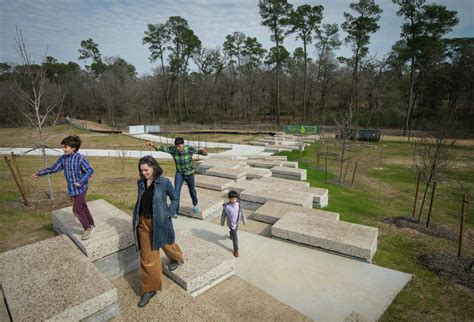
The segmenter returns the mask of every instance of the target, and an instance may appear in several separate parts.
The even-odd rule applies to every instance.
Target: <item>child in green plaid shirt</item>
[[[166,147],[160,146],[157,147],[154,143],[150,142],[146,144],[157,151],[169,153],[173,158],[176,166],[175,181],[174,181],[176,192],[178,195],[178,211],[179,209],[179,202],[181,189],[184,182],[187,183],[193,206],[193,211],[195,214],[199,213],[198,200],[195,184],[194,169],[192,163],[192,155],[195,154],[208,155],[205,149],[201,147],[197,148],[184,145],[184,139],[180,137],[175,139],[175,146]]]

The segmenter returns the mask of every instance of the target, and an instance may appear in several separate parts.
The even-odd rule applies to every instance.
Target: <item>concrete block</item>
[[[270,169],[276,166],[280,166],[282,165],[282,161],[274,160],[249,160],[248,159],[247,164],[253,167],[264,168]]]
[[[325,211],[317,209],[312,209],[274,201],[268,201],[261,207],[254,211],[253,215],[252,215],[255,220],[261,221],[266,223],[273,224],[283,217],[285,215],[292,212],[297,212],[302,213],[313,216],[335,220],[339,220],[339,214],[334,212]]]
[[[227,178],[223,178],[214,176],[202,175],[195,175],[195,185],[198,187],[204,188],[212,190],[221,191],[227,190],[234,182],[234,180]]]
[[[292,161],[283,161],[281,164],[281,166],[285,167],[294,168],[298,168],[298,162]]]
[[[271,177],[272,173],[269,169],[259,168],[255,168],[249,167],[251,168],[246,169],[246,175],[247,179],[260,179],[264,177]]]
[[[274,167],[270,170],[272,171],[272,176],[273,176],[286,179],[291,179],[301,181],[303,181],[307,179],[307,173],[306,169],[292,168],[285,167],[281,166],[276,166],[278,167]]]
[[[207,169],[206,174],[210,176],[215,176],[219,177],[228,178],[235,180],[246,176],[246,172],[245,168],[240,168],[233,169],[226,167],[214,167],[208,170]]]
[[[86,319],[112,306],[118,302],[116,290],[113,286],[67,236],[62,235],[25,246],[0,254],[0,278],[6,303],[13,321],[31,321],[35,320],[48,321],[54,320],[75,321]],[[118,309],[112,315],[117,315]]]
[[[163,264],[163,272],[171,279],[188,292],[191,296],[196,296],[234,274],[235,260],[232,253],[215,244],[195,236],[189,232],[176,230],[176,241],[184,253],[185,263],[172,272],[168,268],[169,260],[164,256],[162,260]]]
[[[257,186],[245,190],[240,193],[240,199],[250,202],[263,204],[269,201],[276,201],[284,203],[292,204],[308,208],[313,208],[313,195],[309,193],[300,191],[295,192],[290,190],[276,188],[262,187]]]
[[[215,167],[224,167],[230,169],[237,169],[242,166],[243,166],[247,165],[245,161],[235,160],[230,160],[215,158],[211,159],[207,159],[200,162],[199,163],[198,168],[203,169],[207,169],[205,170]]]
[[[377,247],[377,241],[378,229],[373,227],[366,226],[324,218],[296,212],[290,212],[285,215],[272,226],[272,236],[324,249],[330,251],[362,259],[371,262]]]
[[[96,267],[111,281],[121,276],[123,276],[137,269],[139,269],[140,265],[139,252],[137,252],[134,244],[132,246],[114,253],[106,256],[93,262]]]
[[[81,240],[83,229],[81,225],[72,212],[72,207],[68,207],[52,211],[52,219],[54,228],[60,232],[69,236],[91,261],[95,261],[99,259],[134,245],[134,240],[132,230],[132,218],[126,213],[105,201],[100,199],[86,203],[87,204],[96,224],[96,228],[91,238],[87,240]]]
[[[197,214],[193,213],[193,207],[192,200],[186,187],[183,187],[180,197],[180,203],[179,214],[199,219],[208,219],[212,218],[221,214],[222,206],[227,198],[225,192],[217,191],[206,189],[200,188],[196,188],[198,199],[198,205],[200,210]]]
[[[238,181],[233,183],[229,189],[229,191],[232,190],[237,191],[235,192],[240,193],[245,190],[248,189],[255,187],[258,183],[259,180],[254,180],[250,181],[246,180],[241,180],[243,181]]]

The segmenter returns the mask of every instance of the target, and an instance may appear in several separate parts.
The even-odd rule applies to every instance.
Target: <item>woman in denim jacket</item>
[[[138,187],[138,194],[133,215],[133,230],[136,248],[140,250],[140,256],[141,270],[140,274],[141,288],[141,296],[137,306],[141,307],[145,306],[156,293],[162,289],[162,267],[160,257],[160,248],[163,250],[170,261],[169,270],[173,271],[178,268],[179,263],[184,263],[184,257],[180,248],[175,242],[175,234],[171,217],[175,218],[178,204],[178,198],[175,190],[170,180],[161,176],[163,171],[155,159],[151,156],[145,156],[139,160],[138,166],[139,170],[140,178],[137,183]],[[167,196],[172,201],[168,207]]]

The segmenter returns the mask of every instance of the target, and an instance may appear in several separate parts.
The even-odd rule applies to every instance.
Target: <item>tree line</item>
[[[474,38],[445,38],[458,22],[457,13],[440,4],[429,3],[425,0],[391,0],[403,22],[400,27],[400,38],[384,56],[377,57],[369,51],[371,36],[378,31],[382,10],[373,0],[360,0],[351,4],[343,14],[345,20],[341,25],[324,23],[324,6],[305,4],[295,7],[286,0],[259,0],[258,7],[262,25],[269,29],[273,46],[266,50],[256,37],[237,31],[224,37],[220,48],[205,47],[184,17],[173,16],[162,22],[148,24],[145,28],[142,43],[149,48],[149,61],[156,65],[152,75],[138,77],[134,66],[122,58],[103,56],[99,44],[90,38],[80,43],[78,60],[86,62],[84,70],[75,62],[62,63],[47,55],[39,65],[26,61],[14,66],[0,62],[0,111],[5,117],[1,122],[23,124],[29,108],[28,99],[36,90],[31,80],[37,77],[44,77],[45,94],[40,106],[59,99],[58,109],[66,116],[103,120],[113,125],[131,123],[234,122],[251,126],[262,122],[276,124],[300,123],[332,125],[343,119],[351,119],[350,123],[363,127],[386,127],[403,129],[405,135],[414,129],[426,129],[440,121],[439,115],[452,114],[461,130],[472,133],[473,63]],[[288,38],[295,38],[300,45],[291,53],[283,46]],[[342,45],[351,48],[350,57],[337,57],[336,52]],[[345,38],[341,39],[340,30],[345,31]]]

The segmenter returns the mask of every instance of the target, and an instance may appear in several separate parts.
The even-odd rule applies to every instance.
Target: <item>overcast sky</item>
[[[0,62],[18,63],[19,59],[14,47],[15,27],[21,28],[29,52],[34,62],[40,62],[47,48],[47,55],[53,56],[61,62],[73,61],[82,64],[77,59],[81,40],[91,38],[98,44],[103,57],[112,56],[119,56],[135,66],[139,74],[151,74],[155,65],[148,62],[149,52],[147,46],[142,45],[142,39],[148,23],[163,23],[171,16],[177,15],[186,19],[195,33],[201,39],[203,47],[213,47],[222,46],[225,36],[239,30],[249,36],[256,37],[267,49],[271,47],[269,30],[261,24],[257,0],[90,0],[0,0]],[[401,18],[396,16],[397,7],[389,0],[378,0],[377,2],[383,10],[379,31],[371,36],[370,54],[381,58],[389,51],[393,43],[399,38]],[[453,37],[474,37],[474,0],[442,0],[437,2],[457,11],[460,22],[448,36]],[[349,6],[350,0],[323,0],[321,1],[289,1],[295,6],[307,3],[312,5],[319,4],[324,6],[323,23],[343,23],[343,11],[350,11]],[[292,35],[283,43],[290,52],[299,45]],[[343,46],[337,55],[350,55],[349,49]],[[341,39],[345,36],[341,31]],[[312,47],[310,53],[315,54]]]

